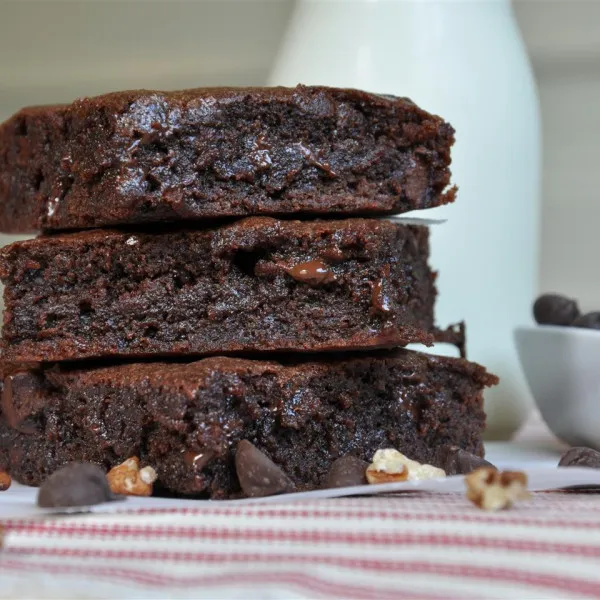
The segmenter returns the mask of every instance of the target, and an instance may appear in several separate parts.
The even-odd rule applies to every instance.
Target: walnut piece
[[[508,508],[516,501],[529,499],[530,495],[527,489],[527,476],[524,472],[512,471],[500,472],[493,468],[483,467],[472,472],[465,477],[465,482],[467,490],[466,494],[468,499],[479,508],[489,511],[495,511]]]
[[[148,496],[152,495],[153,485],[157,478],[157,475],[154,469],[149,466],[144,467],[140,469],[140,461],[138,457],[132,457],[121,464],[111,469],[106,475],[111,491],[116,494],[136,496]]]
[[[5,491],[9,489],[11,485],[12,481],[10,476],[7,472],[1,471],[0,472],[0,491]]]
[[[377,451],[374,456],[371,465],[367,468],[366,475],[368,482],[372,484],[379,483],[387,483],[403,481],[411,481],[445,477],[445,473],[443,470],[427,464],[422,464],[407,457],[395,449],[383,449]]]

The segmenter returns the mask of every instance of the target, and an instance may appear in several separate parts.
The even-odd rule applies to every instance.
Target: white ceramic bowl
[[[543,418],[555,435],[570,445],[582,445],[600,449],[600,331],[570,327],[536,326],[532,327],[520,327],[515,330],[515,339],[520,360],[530,389]]]

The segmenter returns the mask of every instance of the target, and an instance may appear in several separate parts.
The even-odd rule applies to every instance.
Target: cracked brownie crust
[[[25,108],[0,126],[0,230],[7,232],[74,229],[170,221],[186,221],[228,216],[308,214],[371,215],[397,213],[436,206],[454,200],[455,189],[450,189],[450,148],[454,140],[452,127],[439,118],[424,111],[407,99],[371,94],[355,90],[299,86],[295,88],[222,88],[189,90],[180,92],[130,91],[77,100],[72,105]]]
[[[369,461],[377,449],[394,447],[417,461],[435,464],[437,448],[448,444],[479,455],[483,455],[482,435],[485,419],[482,407],[482,389],[498,380],[478,365],[462,360],[400,350],[362,358],[293,364],[214,357],[191,363],[146,363],[82,370],[56,367],[43,371],[21,371],[5,377],[0,424],[0,461],[19,482],[36,486],[68,461],[90,461],[107,469],[135,455],[158,472],[158,491],[217,498],[235,497],[240,493],[233,462],[234,450],[241,439],[249,440],[281,467],[299,490],[319,487],[333,461],[347,453]]]
[[[49,362],[104,357],[146,357],[160,355],[195,355],[240,352],[353,350],[433,342],[434,275],[428,266],[428,228],[371,219],[351,219],[336,221],[280,221],[265,217],[252,217],[220,228],[153,233],[100,230],[43,237],[10,245],[0,251],[0,276],[6,287],[3,335],[4,359],[11,362]]]

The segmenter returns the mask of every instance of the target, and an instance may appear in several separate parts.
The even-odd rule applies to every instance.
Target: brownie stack
[[[204,89],[176,92],[132,91],[79,100],[70,105],[24,109],[0,126],[0,230],[12,233],[43,231],[38,238],[9,245],[0,253],[0,275],[6,287],[2,338],[4,383],[0,421],[0,461],[18,481],[36,485],[65,463],[74,460],[96,462],[107,469],[135,455],[158,472],[158,491],[216,498],[236,497],[241,492],[233,458],[239,441],[247,439],[284,471],[297,490],[321,486],[333,460],[348,454],[369,460],[378,448],[394,447],[416,460],[435,463],[436,451],[448,444],[482,455],[482,389],[496,381],[484,368],[462,359],[436,357],[399,348],[415,341],[429,345],[444,336],[434,327],[435,276],[428,264],[428,229],[380,217],[452,202],[456,190],[449,188],[452,127],[408,100],[350,90],[300,86],[294,89]]]

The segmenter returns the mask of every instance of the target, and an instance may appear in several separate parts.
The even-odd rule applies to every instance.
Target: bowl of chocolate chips
[[[519,356],[529,387],[543,418],[556,436],[573,446],[586,446],[600,450],[600,311],[582,313],[576,300],[557,294],[544,294],[535,301],[533,310],[536,326],[520,327],[515,330],[515,339]]]

